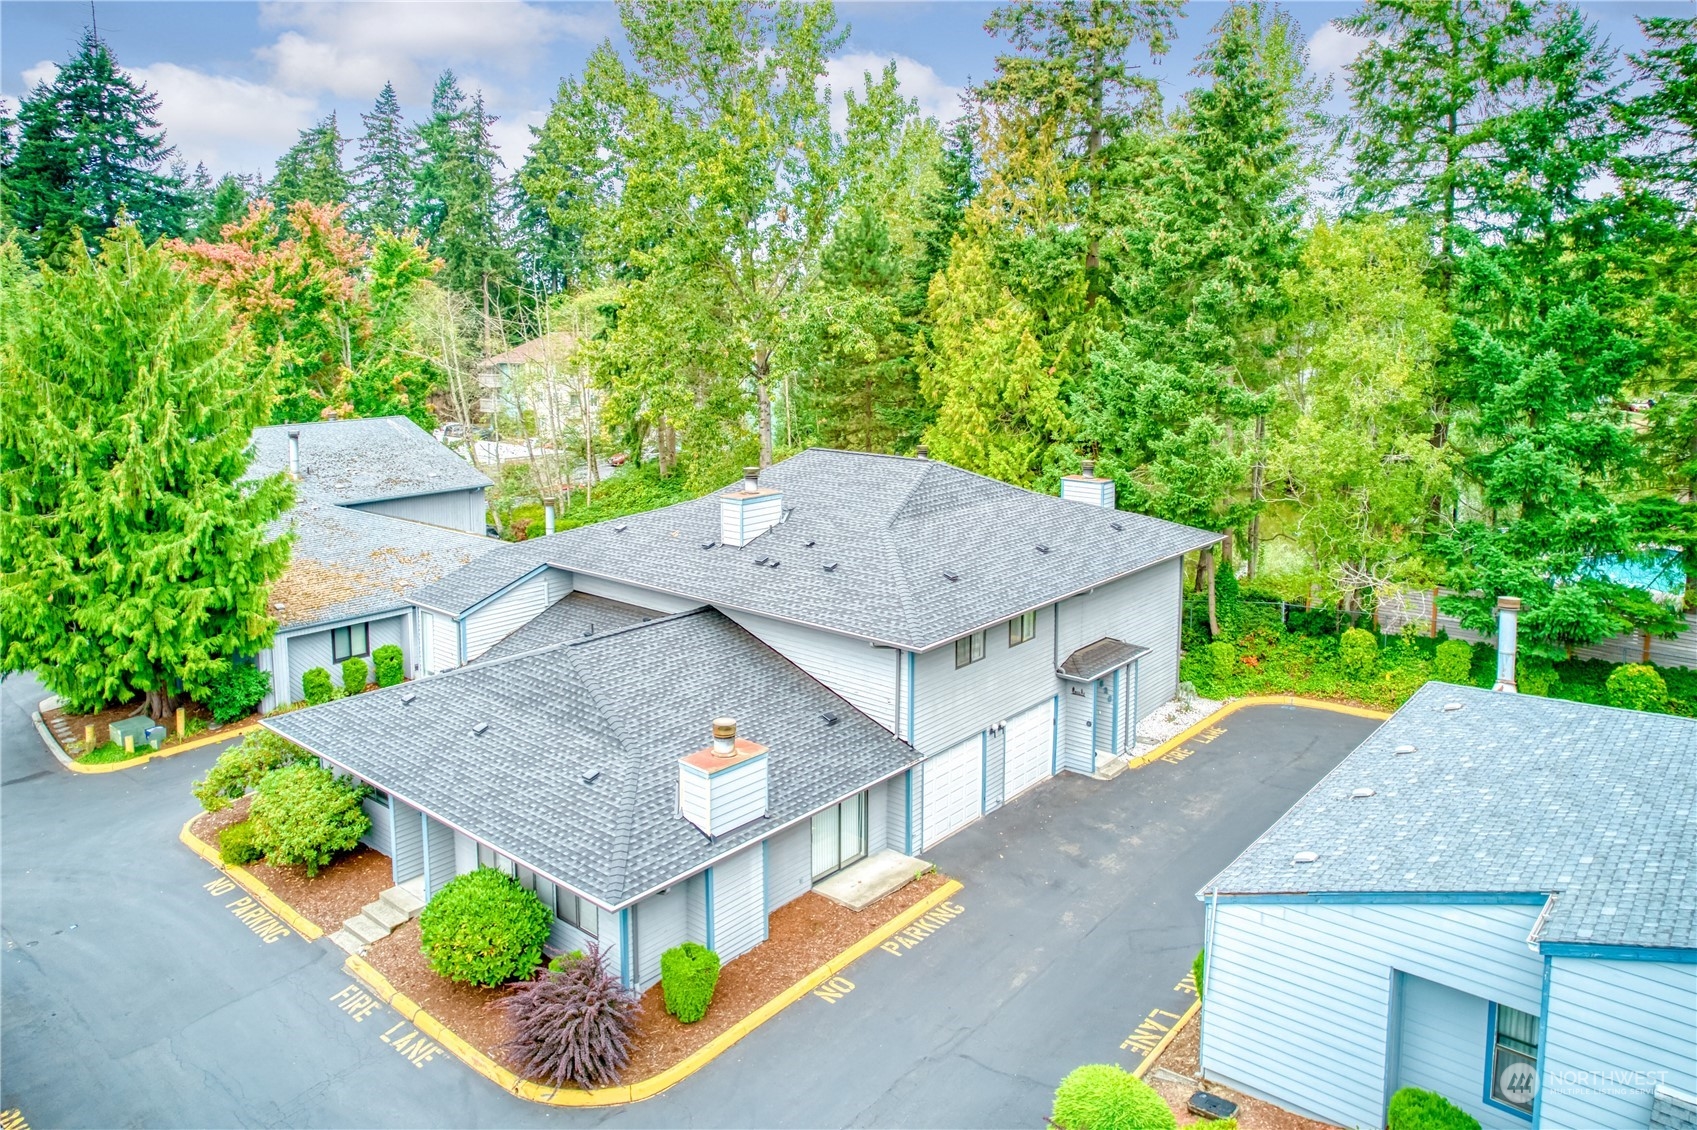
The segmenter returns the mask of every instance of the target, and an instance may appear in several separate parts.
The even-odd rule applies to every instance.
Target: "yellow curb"
[[[1150,1067],[1152,1067],[1169,1045],[1178,1035],[1189,1021],[1198,1013],[1202,1002],[1198,999],[1192,1003],[1174,1026],[1164,1035],[1151,1052],[1131,1073],[1134,1077],[1141,1078]]]
[[[1392,715],[1387,712],[1289,695],[1273,696],[1249,696],[1228,702],[1213,713],[1180,733],[1166,740],[1149,752],[1127,763],[1127,770],[1139,768],[1157,760],[1234,712],[1248,707],[1263,706],[1295,706],[1379,720],[1388,719]]]
[[[384,976],[358,955],[349,956],[343,966],[419,1031],[441,1045],[472,1069],[513,1095],[536,1103],[561,1107],[600,1107],[631,1103],[657,1095],[697,1072],[778,1013],[964,888],[960,882],[951,879],[935,891],[820,966],[679,1063],[647,1079],[628,1085],[588,1090],[565,1087],[558,1088],[522,1079],[458,1036],[390,984]]]
[[[118,762],[90,765],[85,765],[75,759],[70,759],[66,766],[71,772],[87,774],[102,774],[132,769],[151,762],[242,736],[259,728],[260,724],[256,722],[187,741],[180,745],[169,747]]]
[[[324,935],[321,928],[301,915],[275,894],[261,881],[241,866],[222,863],[217,850],[194,834],[191,829],[196,817],[186,822],[180,831],[179,839],[204,860],[227,875],[275,915],[290,926],[309,944]]]

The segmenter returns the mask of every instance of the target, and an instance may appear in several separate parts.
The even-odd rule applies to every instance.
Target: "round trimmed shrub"
[[[516,880],[492,868],[482,868],[452,879],[430,900],[420,916],[421,948],[434,972],[453,981],[489,986],[531,976],[542,962],[542,947],[549,933],[551,914],[535,894],[521,887]]]
[[[712,999],[720,972],[720,960],[716,952],[694,942],[687,942],[664,952],[661,959],[661,976],[664,1001],[667,1012],[685,1024],[697,1022],[705,1016]]]
[[[405,666],[404,653],[398,645],[386,644],[376,649],[372,655],[376,684],[380,687],[389,687],[403,682],[405,677]]]
[[[354,656],[343,661],[341,666],[343,693],[347,695],[355,695],[363,692],[369,683],[369,669],[364,657]]]
[[[206,812],[219,811],[257,786],[267,774],[286,765],[316,760],[308,752],[268,730],[261,729],[249,733],[242,742],[220,755],[205,778],[192,785],[193,794]]]
[[[1375,674],[1378,664],[1378,647],[1374,634],[1364,629],[1351,627],[1341,634],[1339,648],[1340,663],[1346,676],[1352,679],[1361,680],[1369,679]]]
[[[338,778],[328,769],[305,761],[271,771],[259,782],[249,818],[256,845],[273,866],[304,865],[310,878],[341,854],[352,850],[372,825],[361,804],[367,789],[349,777]]]
[[[1623,664],[1614,668],[1606,682],[1607,701],[1610,705],[1634,710],[1660,712],[1665,709],[1668,693],[1666,682],[1662,676],[1653,666],[1644,664]]]
[[[302,677],[303,696],[308,706],[316,706],[330,701],[336,697],[336,690],[328,670],[322,667],[315,667],[305,671]]]
[[[1055,1094],[1051,1120],[1063,1130],[1176,1130],[1176,1118],[1161,1096],[1148,1085],[1116,1065],[1100,1064],[1077,1067],[1063,1079]]]
[[[1517,662],[1516,681],[1517,688],[1520,693],[1537,696],[1547,697],[1561,679],[1553,664],[1546,658],[1521,656]]]
[[[263,859],[263,853],[257,845],[251,821],[242,821],[224,828],[219,835],[219,849],[221,861],[227,864],[244,865]]]
[[[629,1061],[633,1026],[641,1004],[602,964],[599,948],[592,944],[588,955],[574,950],[575,957],[557,965],[558,959],[536,979],[525,984],[502,1003],[513,1028],[506,1045],[523,1077],[558,1086],[576,1085],[587,1089],[615,1084]]]
[[[1466,641],[1451,639],[1438,643],[1435,653],[1433,674],[1435,679],[1449,683],[1467,685],[1471,683],[1473,649]]]
[[[1436,1092],[1406,1086],[1394,1093],[1387,1109],[1387,1130],[1480,1130],[1480,1122]]]
[[[1207,662],[1206,669],[1211,680],[1217,684],[1229,683],[1234,674],[1237,658],[1236,649],[1231,643],[1223,640],[1217,640],[1203,647]]]

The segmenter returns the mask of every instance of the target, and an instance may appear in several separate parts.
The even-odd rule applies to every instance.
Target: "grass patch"
[[[133,752],[127,752],[123,746],[109,741],[99,746],[76,759],[79,764],[106,764],[117,763],[141,757],[154,752],[149,745],[137,745]]]

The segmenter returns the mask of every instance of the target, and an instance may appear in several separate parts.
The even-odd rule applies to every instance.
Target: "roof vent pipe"
[[[713,742],[712,747],[714,754],[721,757],[729,757],[734,753],[737,727],[736,719],[727,717],[720,717],[713,720],[711,730]]]
[[[544,496],[543,501],[544,531],[547,536],[555,533],[556,511],[556,499],[551,496]]]
[[[299,479],[299,447],[300,429],[291,427],[288,432],[288,475],[293,479]]]
[[[1498,642],[1497,675],[1493,690],[1506,693],[1517,693],[1516,666],[1518,615],[1522,602],[1518,597],[1501,596],[1497,602],[1498,620]]]
[[[1091,459],[1086,459],[1081,462],[1081,473],[1084,478],[1094,478],[1095,461]]]
[[[752,492],[759,489],[758,481],[760,470],[759,466],[746,466],[743,470],[743,484],[742,489],[747,492]]]
[[[921,444],[916,446],[915,451],[915,457],[922,460],[929,459],[929,450],[928,445]]]

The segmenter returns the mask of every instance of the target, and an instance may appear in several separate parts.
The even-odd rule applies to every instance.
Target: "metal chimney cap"
[[[557,500],[555,496],[544,496],[542,499],[544,506],[551,507],[555,505]]]
[[[916,446],[915,451],[915,458],[922,459],[929,459],[929,450],[928,445],[921,444]]]
[[[1094,478],[1095,462],[1093,459],[1084,459],[1081,464],[1081,473],[1084,478]]]
[[[715,740],[735,740],[737,732],[737,723],[735,719],[730,717],[719,717],[712,720],[712,735]]]
[[[1500,596],[1497,602],[1497,607],[1499,610],[1512,611],[1517,611],[1521,609],[1522,605],[1521,598],[1512,596]]]
[[[299,427],[293,427],[288,430],[288,436],[292,439],[298,439],[301,433]]]

